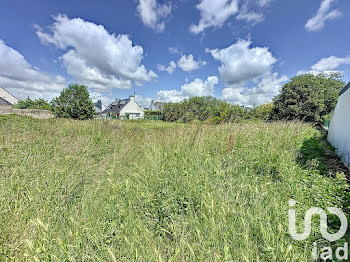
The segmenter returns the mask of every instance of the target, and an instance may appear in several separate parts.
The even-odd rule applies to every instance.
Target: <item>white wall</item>
[[[130,101],[120,112],[120,116],[130,115],[130,119],[136,119],[136,114],[139,114],[139,118],[144,118],[144,110],[135,102],[135,98],[132,96],[130,96]]]
[[[0,88],[0,97],[1,97],[7,101],[12,104],[16,104],[18,103],[18,99],[11,94],[7,91],[1,87]]]
[[[149,106],[149,111],[156,111],[159,109],[157,108],[156,107],[154,104],[154,102],[156,101],[152,100],[151,103],[150,108]]]
[[[336,107],[332,117],[329,129],[328,138],[329,142],[336,148],[339,155],[341,155],[344,161],[350,169],[350,89],[349,89],[340,96]]]

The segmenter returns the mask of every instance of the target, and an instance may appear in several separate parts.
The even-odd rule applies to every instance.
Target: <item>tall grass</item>
[[[0,119],[0,260],[72,261],[308,261],[311,257],[312,242],[321,239],[316,225],[312,236],[305,242],[294,242],[288,234],[288,200],[292,198],[298,201],[298,219],[302,223],[304,211],[312,206],[322,207],[333,206],[343,208],[347,201],[346,184],[342,176],[332,177],[320,173],[316,158],[309,166],[298,161],[306,141],[320,137],[319,133],[309,125],[298,123],[253,123],[218,125],[186,124],[154,122],[103,121],[39,120],[14,116],[7,116]]]

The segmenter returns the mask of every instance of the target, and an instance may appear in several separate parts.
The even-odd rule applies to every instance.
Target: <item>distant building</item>
[[[0,105],[12,105],[17,104],[19,100],[6,90],[0,86]]]
[[[95,112],[99,114],[103,112],[106,108],[107,107],[103,105],[101,100],[98,100],[95,104],[94,102],[94,106]]]
[[[331,119],[329,130],[328,137],[329,142],[336,148],[338,153],[343,159],[346,165],[350,168],[350,82],[340,93],[339,99]]]
[[[242,105],[241,108],[245,110],[250,111],[254,108],[250,106],[248,106]]]
[[[135,96],[130,96],[129,99],[117,99],[108,106],[101,114],[105,116],[112,117],[114,116],[123,118],[132,119],[143,119],[144,117],[144,112],[143,108],[138,105],[135,100]]]
[[[158,102],[154,100],[153,101],[152,99],[151,104],[149,108],[149,111],[163,111],[164,105],[167,103],[163,102]]]

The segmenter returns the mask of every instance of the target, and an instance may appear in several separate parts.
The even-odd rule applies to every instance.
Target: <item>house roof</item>
[[[0,97],[0,105],[11,105],[8,101]]]
[[[98,106],[94,105],[95,112],[97,113],[101,113],[102,111]]]
[[[152,105],[158,109],[157,111],[162,111],[163,107],[166,103],[167,102],[164,102],[152,101]]]
[[[117,99],[109,105],[102,113],[119,113],[130,101],[130,99],[126,99],[120,100],[122,99]]]
[[[342,89],[339,95],[340,96],[345,93],[349,88],[350,90],[350,82],[349,82],[346,87]]]
[[[106,108],[102,103],[102,102],[103,101],[99,100],[95,103],[94,104],[94,108],[96,113],[102,113]]]
[[[1,100],[0,104],[6,104],[6,103],[11,105],[12,104],[16,104],[18,101],[18,99],[6,90],[0,86],[0,96]]]

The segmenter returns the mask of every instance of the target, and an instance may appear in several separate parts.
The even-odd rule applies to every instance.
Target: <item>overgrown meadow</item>
[[[344,176],[328,166],[325,156],[332,154],[332,150],[321,139],[321,134],[310,125],[297,122],[287,123],[266,123],[260,122],[214,125],[167,123],[152,121],[78,121],[62,119],[38,120],[16,116],[0,116],[0,260],[35,261],[310,261],[313,241],[328,245],[322,240],[316,217],[311,237],[306,242],[293,241],[288,232],[288,200],[292,198],[297,201],[298,227],[302,228],[305,211],[313,206],[320,207],[335,206],[347,211],[349,195]],[[329,221],[335,230],[339,220]],[[340,246],[343,242],[336,242],[332,246]]]

